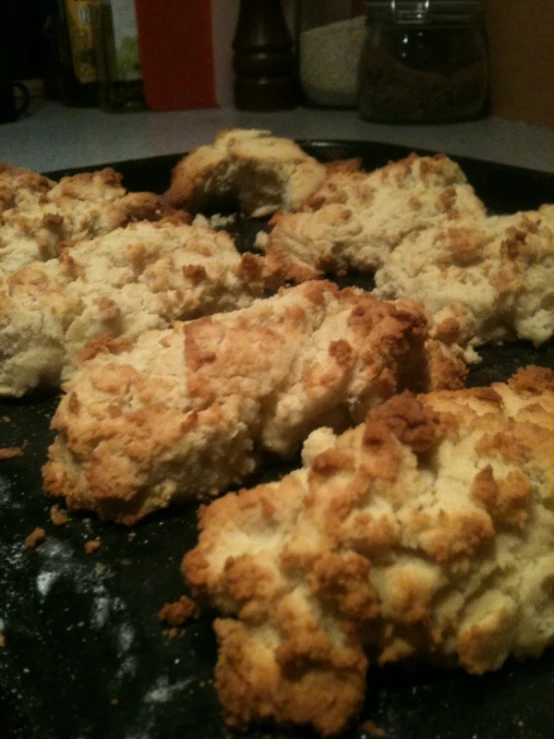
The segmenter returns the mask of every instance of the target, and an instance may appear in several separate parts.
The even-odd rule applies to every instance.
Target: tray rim
[[[487,166],[502,171],[507,171],[524,176],[532,175],[547,181],[551,180],[554,186],[554,173],[485,159],[445,152],[441,149],[431,149],[415,146],[363,139],[303,138],[294,138],[295,143],[302,147],[314,147],[322,150],[337,147],[354,148],[358,146],[372,146],[395,149],[405,152],[404,157],[413,152],[421,156],[432,156],[436,154],[444,154],[461,165],[463,169],[463,162]],[[64,167],[41,172],[46,176],[53,178],[65,176],[69,174],[93,171],[107,167],[125,167],[140,163],[157,162],[182,158],[190,154],[192,150],[185,150],[172,153],[114,161],[109,161],[77,167]]]

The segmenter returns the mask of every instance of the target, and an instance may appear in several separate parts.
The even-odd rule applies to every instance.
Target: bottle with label
[[[143,82],[138,39],[138,34],[134,0],[100,0],[99,11],[95,25],[95,43],[101,108],[108,111],[117,112],[139,110],[145,107]]]
[[[57,0],[56,35],[59,87],[62,100],[69,105],[84,106],[98,105],[98,90],[93,27],[94,18],[99,6],[99,0]]]

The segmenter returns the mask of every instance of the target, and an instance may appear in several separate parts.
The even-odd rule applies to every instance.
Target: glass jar
[[[476,118],[485,113],[488,88],[488,72],[487,49],[480,0],[390,0],[386,2],[366,0],[366,35],[360,59],[359,80],[361,117],[375,121],[394,122],[439,122]]]
[[[312,105],[327,107],[357,108],[358,104],[358,70],[359,58],[365,34],[363,4],[362,0],[298,0],[297,41],[300,80],[305,102]]]

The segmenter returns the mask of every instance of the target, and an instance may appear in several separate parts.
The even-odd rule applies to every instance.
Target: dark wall
[[[3,65],[8,69],[12,79],[24,79],[41,78],[48,75],[50,62],[48,46],[45,34],[45,25],[48,14],[53,12],[55,5],[55,0],[2,0],[2,12],[0,18],[0,42],[3,49],[2,54]]]

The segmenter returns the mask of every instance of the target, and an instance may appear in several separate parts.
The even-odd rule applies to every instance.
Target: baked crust
[[[529,340],[538,346],[554,335],[554,206],[544,206],[538,210],[507,216],[497,216],[479,220],[465,218],[453,225],[430,228],[410,235],[392,252],[376,275],[376,295],[386,299],[405,297],[422,302],[436,322],[435,335],[443,340],[454,341],[467,348],[466,358],[470,359],[474,348],[486,342],[500,342],[519,338]]]
[[[254,217],[270,215],[278,210],[298,210],[302,204],[322,183],[326,175],[326,168],[304,152],[290,139],[274,137],[269,131],[228,128],[219,133],[212,145],[198,147],[176,165],[172,173],[171,185],[163,199],[167,206],[177,208],[184,207],[192,211],[215,211],[224,203],[238,204],[240,210]]]
[[[276,214],[270,222],[272,229],[269,235],[261,234],[257,244],[266,254],[274,269],[279,269],[285,278],[296,282],[319,277],[325,274],[344,274],[349,271],[373,272],[408,235],[433,225],[453,223],[462,216],[483,217],[486,212],[458,165],[444,155],[420,158],[414,154],[370,173],[357,172],[350,166],[335,167],[319,189],[305,204],[302,213]]]
[[[174,329],[146,332],[130,345],[105,344],[71,377],[51,426],[58,434],[43,472],[46,493],[65,497],[68,507],[96,510],[101,517],[129,524],[174,501],[212,496],[242,482],[255,469],[261,452],[267,451],[286,457],[293,453],[310,431],[322,424],[332,424],[339,429],[363,418],[368,409],[403,388],[424,389],[435,383],[443,387],[460,386],[466,367],[441,348],[441,361],[436,362],[437,343],[427,345],[428,323],[422,308],[408,301],[385,303],[353,287],[342,291],[328,282],[311,282],[268,299],[256,301],[250,308],[175,325]]]
[[[518,372],[507,384],[496,383],[489,387],[424,395],[400,394],[370,412],[363,424],[338,436],[324,427],[309,435],[303,450],[304,467],[276,482],[228,495],[200,509],[200,542],[183,560],[182,570],[192,590],[224,614],[214,623],[220,646],[214,683],[231,726],[242,728],[253,722],[312,724],[323,736],[341,732],[363,703],[367,660],[381,664],[416,657],[448,665],[458,665],[475,674],[498,669],[508,656],[537,657],[554,639],[554,602],[551,588],[554,575],[554,371],[531,366]]]
[[[44,176],[23,168],[14,167],[6,163],[0,162],[0,214],[9,209],[34,203],[52,188],[56,183]]]
[[[5,166],[0,171],[0,208],[7,204],[0,216],[0,266],[4,272],[11,272],[34,261],[44,261],[58,256],[65,241],[79,241],[106,234],[129,223],[141,220],[157,220],[161,215],[160,198],[152,193],[127,193],[121,183],[122,177],[111,168],[65,177],[57,183],[34,173]]]
[[[59,257],[45,262],[34,262],[9,274],[0,272],[0,395],[19,396],[38,386],[57,386],[71,374],[79,354],[92,339],[95,343],[86,349],[86,354],[115,339],[131,341],[145,331],[170,326],[173,320],[190,318],[247,306],[264,292],[265,266],[262,258],[252,254],[240,256],[228,234],[188,225],[186,216],[173,215],[158,222],[139,222],[87,241],[64,244]]]

